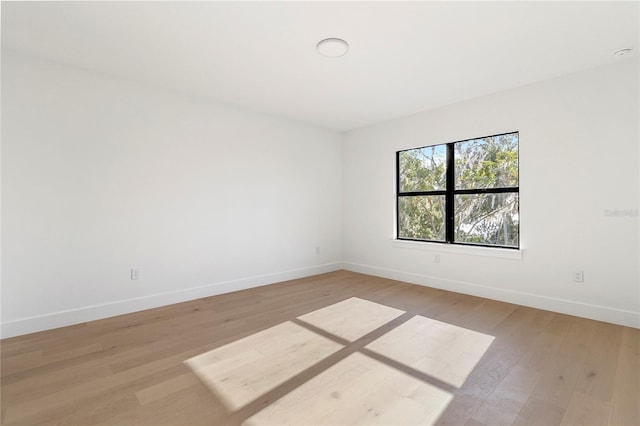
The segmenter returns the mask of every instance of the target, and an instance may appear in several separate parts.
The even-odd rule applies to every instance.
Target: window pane
[[[497,194],[487,194],[455,195],[455,241],[460,242],[519,247],[519,226],[518,193],[501,193]]]
[[[495,136],[455,143],[454,147],[455,155],[455,175],[456,189],[472,189],[485,188],[518,187],[518,132],[504,135]]]
[[[445,241],[445,228],[444,224],[445,210],[445,195],[437,195],[435,196],[407,196],[398,198],[398,237],[412,239],[434,240]]]
[[[428,191],[445,189],[446,183],[446,145],[438,145],[399,152],[400,160],[399,186],[401,192]]]

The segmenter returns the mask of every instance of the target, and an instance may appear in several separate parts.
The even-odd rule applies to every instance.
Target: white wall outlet
[[[131,271],[131,280],[136,280],[140,279],[140,269],[138,268],[132,268]]]
[[[315,254],[318,255],[320,254],[321,250],[320,246],[316,246],[315,249]]]
[[[573,281],[576,282],[580,282],[578,283],[584,282],[584,272],[582,271],[574,271],[573,274]]]
[[[435,254],[433,259],[434,261],[434,263],[440,263],[440,256],[439,254]]]

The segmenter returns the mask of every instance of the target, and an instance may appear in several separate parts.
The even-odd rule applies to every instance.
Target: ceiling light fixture
[[[338,38],[328,38],[318,42],[316,47],[319,53],[324,56],[333,58],[342,56],[346,54],[349,48],[348,44],[345,40]]]
[[[628,48],[622,48],[624,49],[620,49],[613,52],[613,55],[616,56],[621,57],[626,55],[630,53],[632,49]]]

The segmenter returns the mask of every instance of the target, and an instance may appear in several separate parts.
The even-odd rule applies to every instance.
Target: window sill
[[[478,247],[463,245],[439,244],[441,243],[422,242],[392,239],[391,242],[393,247],[419,250],[442,253],[448,253],[500,258],[522,260],[524,249],[512,249],[485,247]]]

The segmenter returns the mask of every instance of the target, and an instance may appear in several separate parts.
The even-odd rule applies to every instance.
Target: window
[[[400,151],[396,153],[397,183],[397,214],[396,233],[398,239],[513,248],[519,248],[519,229],[518,132],[514,132],[450,143]]]

